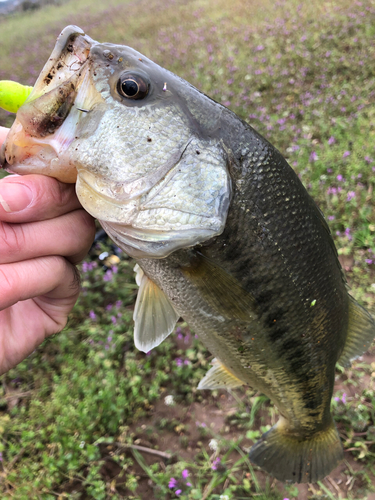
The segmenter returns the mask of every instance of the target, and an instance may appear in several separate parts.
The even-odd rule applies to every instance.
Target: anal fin
[[[144,352],[148,352],[159,344],[173,331],[179,316],[166,295],[155,283],[144,274],[142,269],[137,264],[134,269],[136,272],[136,281],[139,286],[133,317],[135,323],[134,332],[134,338],[135,346],[140,350]]]
[[[210,389],[208,390],[223,389],[232,389],[244,385],[244,382],[239,379],[228,370],[220,361],[215,358],[212,362],[213,366],[209,370],[204,377],[200,382],[197,388],[200,390]]]
[[[368,350],[375,336],[375,323],[374,319],[369,312],[357,303],[353,297],[349,296],[349,318],[347,338],[343,351],[337,363],[345,367],[350,366],[352,360],[360,356]]]

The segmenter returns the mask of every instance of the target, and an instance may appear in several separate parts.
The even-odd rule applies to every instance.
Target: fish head
[[[84,208],[99,220],[112,239],[131,256],[161,258],[180,248],[191,247],[223,232],[230,201],[231,187],[227,166],[227,155],[219,137],[220,119],[223,108],[182,79],[156,64],[132,48],[113,44],[96,42],[74,25],[63,30],[27,101],[20,108],[3,149],[4,168],[17,174],[36,173],[52,176],[64,182],[76,182],[77,195]]]

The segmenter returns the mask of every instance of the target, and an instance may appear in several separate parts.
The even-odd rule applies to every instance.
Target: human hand
[[[38,175],[13,176],[0,180],[0,374],[4,373],[25,358],[47,337],[62,330],[66,324],[68,315],[72,309],[79,295],[80,285],[79,275],[75,265],[83,259],[92,244],[95,233],[94,219],[83,210],[76,196],[73,184],[64,184],[50,177]],[[0,146],[4,141],[8,130],[0,126]]]

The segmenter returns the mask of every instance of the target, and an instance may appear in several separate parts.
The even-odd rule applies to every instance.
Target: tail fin
[[[249,457],[251,461],[276,478],[281,481],[290,481],[299,483],[316,482],[328,475],[339,463],[343,458],[343,448],[333,419],[328,429],[318,432],[310,438],[306,439],[297,437],[285,432],[285,419],[281,418],[278,423],[262,436],[260,440],[251,448]]]

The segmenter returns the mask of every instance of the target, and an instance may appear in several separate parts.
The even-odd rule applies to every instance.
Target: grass
[[[229,394],[219,391],[199,393],[195,388],[209,366],[210,356],[186,325],[181,323],[174,334],[147,356],[133,349],[132,308],[136,292],[131,262],[123,253],[106,261],[98,258],[105,251],[114,256],[118,250],[107,242],[95,247],[82,267],[83,291],[65,331],[49,340],[0,380],[0,498],[12,500],[69,498],[76,499],[249,499],[367,499],[375,487],[375,355],[367,354],[346,372],[338,368],[333,413],[346,448],[345,463],[318,485],[282,485],[255,468],[247,460],[247,450],[277,419],[277,412],[267,398],[249,389]],[[371,311],[375,311],[375,216],[373,198],[375,162],[375,70],[374,62],[375,7],[370,0],[351,2],[344,0],[301,3],[293,0],[247,2],[160,0],[106,3],[78,0],[1,20],[0,77],[32,85],[51,52],[56,36],[66,24],[78,24],[95,39],[130,45],[181,76],[240,115],[273,143],[287,158],[325,214],[333,234],[353,295]],[[139,450],[135,446],[171,453],[170,459]],[[10,126],[13,116],[1,111],[0,124]]]

